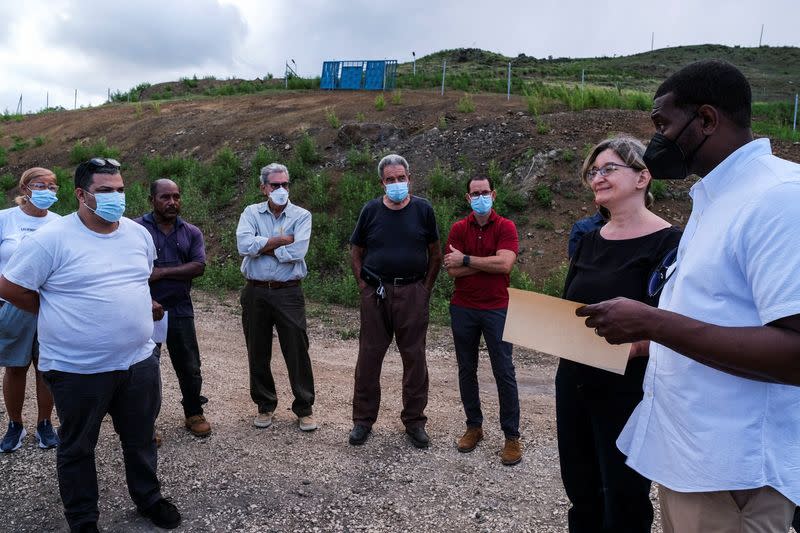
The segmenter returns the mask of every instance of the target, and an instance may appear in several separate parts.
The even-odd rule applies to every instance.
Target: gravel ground
[[[555,429],[553,386],[556,359],[529,351],[515,350],[522,416],[521,425],[525,454],[521,464],[511,467],[501,466],[497,453],[504,442],[497,416],[497,395],[487,358],[481,362],[480,373],[486,437],[471,454],[459,454],[454,443],[465,427],[458,391],[456,363],[448,328],[432,326],[429,335],[430,398],[427,413],[432,445],[427,451],[413,448],[407,440],[400,420],[402,367],[397,350],[390,351],[384,363],[383,400],[379,418],[367,443],[359,448],[348,445],[353,377],[357,351],[358,311],[309,303],[308,318],[317,394],[315,413],[321,428],[312,433],[301,433],[290,409],[291,399],[285,368],[276,341],[274,371],[280,401],[273,426],[263,430],[251,426],[256,409],[249,397],[247,365],[236,294],[220,297],[195,294],[198,334],[203,362],[204,394],[210,398],[205,411],[214,428],[210,438],[197,439],[183,429],[178,386],[167,356],[162,357],[163,403],[157,426],[164,438],[159,453],[159,472],[164,495],[172,498],[184,516],[180,531],[406,531],[420,528],[431,531],[566,531],[567,500],[560,482]],[[38,450],[33,436],[34,398],[30,381],[24,414],[29,435],[20,451],[0,455],[0,532],[67,531],[57,487],[54,451]],[[104,421],[96,453],[100,490],[100,527],[105,531],[134,532],[155,531],[149,521],[138,516],[127,493],[119,443],[109,418]],[[0,422],[8,424],[4,411]]]

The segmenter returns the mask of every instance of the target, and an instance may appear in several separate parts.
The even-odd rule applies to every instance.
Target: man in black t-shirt
[[[380,373],[383,360],[394,335],[403,363],[403,408],[401,417],[412,444],[420,449],[429,446],[429,438],[424,428],[427,419],[424,413],[428,397],[428,375],[425,354],[425,346],[429,315],[429,298],[442,261],[437,227],[433,208],[427,200],[409,194],[410,177],[408,163],[403,157],[393,154],[385,157],[379,162],[378,171],[386,195],[370,201],[363,207],[350,241],[353,272],[359,285],[361,296],[359,353],[356,367],[353,403],[353,428],[349,436],[350,445],[359,445],[365,442],[377,417],[380,404]]]

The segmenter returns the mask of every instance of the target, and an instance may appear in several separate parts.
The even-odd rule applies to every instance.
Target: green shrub
[[[47,139],[43,136],[37,136],[33,138],[33,142],[34,146],[39,147],[45,144],[46,140]]]
[[[554,224],[549,220],[543,218],[539,218],[534,224],[535,228],[539,229],[548,230],[553,230],[554,228]]]
[[[321,161],[321,156],[317,149],[316,141],[308,133],[304,133],[302,137],[295,148],[295,153],[296,155],[302,163],[309,165],[315,164]]]
[[[458,182],[456,177],[452,172],[449,167],[443,166],[438,160],[427,176],[428,187],[427,188],[429,197],[432,201],[440,199],[444,199],[452,197],[458,197],[461,190],[461,186]]]
[[[292,195],[296,202],[300,203],[305,207],[313,212],[322,211],[328,207],[329,203],[329,197],[330,179],[324,174],[318,173],[312,175],[308,178],[297,183],[292,186]]]
[[[510,287],[522,290],[532,291],[536,291],[536,285],[527,273],[521,270],[515,265],[510,274]]]
[[[555,297],[562,297],[569,265],[567,263],[564,263],[555,269],[544,279],[538,292]]]
[[[331,128],[336,129],[340,127],[341,123],[335,112],[335,109],[331,107],[325,107],[325,116],[327,121]]]
[[[0,147],[0,167],[7,165],[8,161],[7,154],[6,150],[2,147]]]
[[[569,163],[573,162],[575,159],[575,152],[570,149],[566,149],[562,151],[562,161]]]
[[[464,113],[471,113],[475,111],[475,105],[473,100],[470,94],[465,93],[462,98],[458,100],[457,107],[457,111]]]
[[[376,111],[381,111],[385,109],[386,103],[383,94],[378,94],[375,99],[374,103]]]
[[[367,167],[373,164],[375,161],[371,152],[369,144],[360,150],[354,146],[349,149],[347,153],[347,161],[351,168]]]
[[[56,166],[51,169],[56,176],[57,183],[59,187],[57,194],[58,201],[50,209],[59,214],[64,215],[76,211],[78,207],[77,199],[74,194],[74,180],[73,175],[69,170]]]
[[[11,190],[18,185],[18,181],[11,173],[8,173],[0,175],[0,189],[4,192]]]
[[[401,105],[402,103],[402,92],[399,90],[397,90],[392,92],[391,99],[391,103],[394,105]]]
[[[542,135],[546,134],[550,132],[551,128],[548,124],[542,121],[538,121],[540,122],[537,122],[537,133]]]
[[[364,122],[366,119],[366,117],[364,113],[359,111],[356,115],[355,120],[360,123]]]
[[[438,129],[441,130],[446,130],[448,126],[447,122],[446,117],[445,115],[440,115],[438,121]]]
[[[650,191],[653,196],[654,200],[664,200],[667,196],[667,187],[664,181],[660,180],[652,179],[650,185]]]
[[[534,196],[536,201],[540,207],[547,208],[551,207],[552,202],[553,198],[552,192],[547,184],[539,184],[534,191]]]
[[[226,290],[237,290],[244,286],[244,279],[240,270],[240,262],[236,259],[230,259],[222,260],[214,259],[207,262],[204,275],[194,281],[195,287],[216,292],[222,292]]]
[[[30,146],[30,142],[18,136],[12,136],[13,145],[8,150],[12,152],[21,151]]]
[[[107,146],[105,138],[99,138],[94,143],[86,144],[77,141],[69,153],[69,163],[75,165],[79,164],[94,157],[99,157],[119,159],[120,155],[120,150]]]

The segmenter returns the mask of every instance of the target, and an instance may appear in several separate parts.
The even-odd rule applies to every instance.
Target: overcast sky
[[[594,0],[407,0],[403,1],[359,0],[145,0],[114,2],[105,0],[0,0],[0,110],[15,111],[21,93],[24,112],[44,109],[49,91],[49,105],[73,108],[74,89],[78,89],[77,106],[98,105],[105,101],[108,89],[125,91],[142,82],[158,83],[195,75],[254,79],[271,73],[280,78],[285,59],[294,59],[301,76],[320,76],[322,61],[330,59],[394,59],[410,62],[412,50],[420,57],[445,48],[476,47],[512,56],[522,53],[537,57],[584,57],[624,55],[650,50],[651,33],[655,32],[655,48],[702,43],[756,46],[764,23],[763,44],[774,46],[800,46],[798,0],[668,0],[614,0],[608,4]]]

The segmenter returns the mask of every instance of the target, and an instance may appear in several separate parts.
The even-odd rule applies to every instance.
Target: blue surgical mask
[[[93,193],[84,191],[96,197],[96,208],[92,209],[87,204],[87,207],[100,217],[109,222],[117,222],[123,215],[125,208],[125,194],[118,192]]]
[[[489,213],[492,207],[493,202],[491,194],[483,195],[471,199],[471,206],[474,212],[479,215],[485,215]]]
[[[392,202],[399,203],[403,201],[408,195],[408,181],[392,183],[386,185],[386,193],[389,198]]]
[[[57,201],[57,196],[55,192],[46,189],[44,190],[32,190],[29,198],[32,204],[39,209],[47,210]]]

